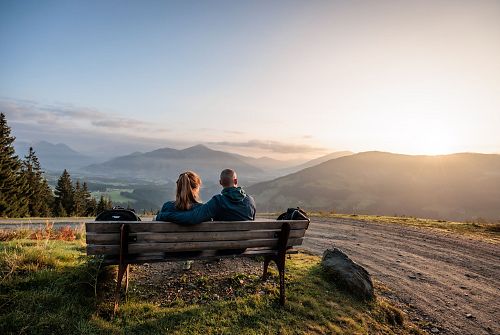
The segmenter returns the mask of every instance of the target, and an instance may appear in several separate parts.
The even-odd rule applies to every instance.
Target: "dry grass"
[[[75,228],[67,226],[55,228],[52,222],[47,221],[43,228],[35,229],[31,228],[15,229],[10,229],[0,230],[0,241],[8,241],[16,239],[22,239],[24,238],[36,240],[57,240],[70,241],[79,240],[83,238],[85,233],[83,225]]]

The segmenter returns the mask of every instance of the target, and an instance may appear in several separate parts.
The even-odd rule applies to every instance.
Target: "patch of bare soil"
[[[304,248],[319,255],[327,248],[338,247],[348,254],[351,258],[366,268],[376,280],[381,282],[388,289],[382,293],[409,313],[415,323],[419,324],[432,333],[445,334],[500,334],[500,244],[491,243],[456,234],[430,229],[391,224],[372,223],[346,219],[324,218],[314,218],[306,234]]]
[[[183,269],[185,262],[174,262],[156,263],[132,266],[131,273],[131,285],[129,289],[131,293],[145,299],[147,301],[163,306],[173,306],[183,304],[204,304],[214,300],[230,300],[250,294],[276,294],[278,283],[272,274],[264,284],[261,279],[263,262],[259,259],[245,258],[224,258],[219,260],[202,261],[198,260],[193,262],[189,270]]]

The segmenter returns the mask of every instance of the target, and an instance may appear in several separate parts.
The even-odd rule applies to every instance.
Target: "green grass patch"
[[[371,302],[361,302],[338,290],[336,286],[327,280],[320,269],[318,257],[304,254],[295,255],[287,261],[287,300],[285,308],[278,305],[278,287],[273,283],[277,278],[276,270],[271,270],[271,280],[264,282],[254,276],[236,275],[235,282],[243,278],[247,287],[244,294],[221,300],[209,300],[201,304],[194,304],[178,299],[175,304],[161,305],[132,292],[122,302],[116,317],[112,317],[112,304],[110,291],[114,286],[112,266],[103,270],[95,259],[85,257],[83,241],[35,240],[18,239],[0,243],[0,334],[30,333],[34,334],[244,334],[421,334],[419,330],[406,320],[406,316],[386,300],[379,298]],[[212,285],[217,284],[201,276],[196,285]]]
[[[98,191],[91,192],[91,194],[95,199],[99,200],[100,196],[102,195],[105,197],[110,198],[113,203],[135,203],[136,201],[135,199],[129,198],[121,194],[121,192],[131,192],[134,190],[132,189],[113,189],[107,188],[106,192],[102,192]]]

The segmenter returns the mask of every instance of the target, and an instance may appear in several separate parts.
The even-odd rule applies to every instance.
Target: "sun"
[[[432,155],[436,155],[449,154],[455,152],[457,148],[457,141],[452,130],[446,127],[431,125],[420,127],[417,132],[418,136],[412,140],[412,151],[417,154]]]

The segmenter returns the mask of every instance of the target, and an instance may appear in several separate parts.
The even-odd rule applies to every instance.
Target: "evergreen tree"
[[[87,216],[96,216],[97,214],[97,209],[98,205],[96,199],[93,197],[91,197],[88,202],[87,205],[86,217]]]
[[[22,163],[22,173],[27,184],[28,188],[28,192],[27,197],[28,201],[29,215],[33,217],[44,217],[51,216],[51,209],[53,201],[53,194],[46,180],[43,176],[43,172],[41,169],[39,161],[32,147],[30,147],[29,152]]]
[[[81,216],[85,215],[86,209],[86,200],[83,192],[83,188],[81,186],[79,181],[77,179],[74,192],[74,202],[73,211],[74,209],[73,215],[76,216]]]
[[[26,195],[27,191],[27,185],[21,173],[21,163],[19,159],[15,154],[13,143],[16,138],[10,135],[10,128],[7,124],[6,116],[0,112],[0,216],[19,217],[24,216],[28,214],[28,203]]]
[[[102,194],[97,205],[97,215],[105,210],[113,208],[112,207],[112,203],[110,199],[109,198],[105,198]]]
[[[73,214],[74,202],[74,191],[71,180],[70,175],[65,168],[62,174],[57,183],[55,190],[55,204],[54,211],[57,216],[70,216]],[[64,211],[60,210],[64,208]]]
[[[65,217],[68,216],[68,215],[65,209],[60,201],[55,200],[56,207],[54,208],[54,212],[55,216],[61,217]]]
[[[96,214],[97,203],[95,199],[91,195],[91,194],[88,189],[88,185],[85,181],[82,186],[82,193],[85,204],[85,211],[84,215],[87,216],[95,216]]]

